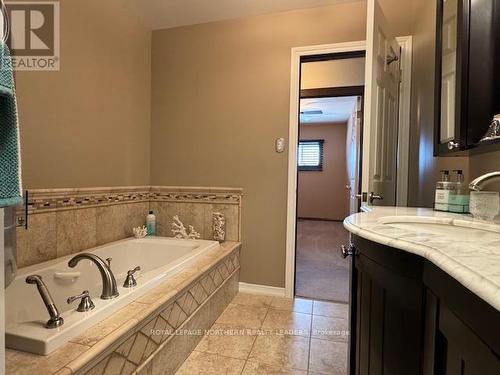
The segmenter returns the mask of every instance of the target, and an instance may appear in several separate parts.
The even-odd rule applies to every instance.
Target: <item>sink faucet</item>
[[[111,270],[107,264],[99,257],[93,254],[89,253],[81,253],[72,258],[68,263],[68,266],[72,268],[76,266],[82,259],[86,259],[92,261],[97,267],[101,275],[102,281],[102,293],[100,298],[105,300],[110,299],[116,298],[119,294],[117,288],[116,280]]]
[[[53,329],[61,326],[65,323],[62,317],[61,317],[55,304],[49,292],[47,287],[43,281],[41,276],[37,275],[31,275],[26,278],[26,283],[31,284],[36,284],[39,292],[47,310],[51,318],[46,322],[46,328]]]
[[[483,175],[479,177],[472,181],[469,185],[469,189],[472,190],[477,191],[481,191],[486,184],[495,180],[500,180],[500,171],[496,171],[498,172],[491,172]]]

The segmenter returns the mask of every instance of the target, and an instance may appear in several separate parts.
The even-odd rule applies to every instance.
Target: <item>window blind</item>
[[[298,154],[298,167],[299,171],[322,171],[323,167],[323,148],[324,140],[305,140],[303,141],[299,141]]]

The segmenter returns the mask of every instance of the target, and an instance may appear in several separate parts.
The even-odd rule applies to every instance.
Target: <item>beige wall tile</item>
[[[31,214],[28,219],[28,229],[21,228],[17,228],[17,257],[18,267],[22,267],[43,262],[57,257],[56,244],[56,213]]]
[[[239,241],[240,222],[239,221],[239,205],[216,204],[181,202],[151,202],[151,208],[157,217],[157,233],[161,236],[172,236],[171,229],[172,219],[174,215],[178,215],[180,219],[186,226],[191,224],[201,234],[203,239],[213,239],[212,226],[212,213],[217,212],[223,213],[226,217],[226,240],[233,241]]]
[[[188,354],[192,352],[202,339],[205,332],[207,330],[212,326],[212,322],[210,320],[209,305],[204,305],[201,309],[196,312],[186,323],[183,328],[190,332],[187,336],[186,343],[186,347]]]
[[[212,239],[211,218],[212,212],[220,211],[227,215],[227,240],[239,240],[239,205],[180,202],[119,202],[115,205],[87,208],[81,208],[45,213],[33,214],[29,215],[29,229],[18,228],[17,232],[18,248],[18,265],[22,267],[43,262],[48,260],[82,251],[93,247],[126,238],[131,237],[133,227],[144,225],[146,216],[151,209],[157,217],[157,236],[172,237],[171,226],[173,216],[178,215],[185,225],[193,225],[198,232],[202,235],[201,239]]]
[[[134,227],[141,226],[145,224],[146,217],[149,211],[149,203],[145,202],[139,203],[121,204],[97,208],[97,244],[99,245],[119,240],[132,236],[132,228]]]
[[[176,335],[171,338],[156,355],[152,358],[150,367],[147,375],[167,375],[174,374],[176,370],[181,366],[190,353],[187,350],[187,336],[183,335]]]
[[[191,203],[184,203],[181,207],[181,212],[179,216],[180,220],[186,225],[184,226],[192,225],[197,232],[201,234],[201,238],[206,239],[211,239],[211,236],[209,234],[209,227],[206,228],[204,217],[205,217],[205,210],[208,205],[207,204]]]
[[[57,257],[75,253],[96,246],[97,241],[96,218],[96,208],[91,208],[87,209],[77,209],[65,211],[57,211],[56,216],[57,248]]]
[[[227,297],[227,287],[224,285],[218,290],[214,293],[212,297],[209,301],[210,315],[210,319],[213,323],[218,319],[225,309],[227,305],[226,303]]]
[[[151,202],[151,208],[157,217],[157,234],[160,236],[172,237],[173,235],[171,231],[172,227],[173,218],[176,214],[185,225],[185,226],[192,225],[196,231],[200,233],[202,239],[211,239],[207,237],[205,231],[205,225],[204,216],[206,203],[174,202]]]
[[[156,216],[157,222],[157,236],[172,237],[171,224],[173,220],[173,216],[181,214],[182,208],[183,203],[169,202],[151,202],[150,207],[153,211]]]

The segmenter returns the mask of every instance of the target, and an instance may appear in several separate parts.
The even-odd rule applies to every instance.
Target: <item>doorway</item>
[[[345,217],[352,213],[358,212],[359,206],[358,200],[349,192],[359,190],[361,165],[361,122],[364,85],[365,58],[363,50],[346,53],[310,56],[301,59],[300,99],[299,108],[299,134],[297,168],[297,188],[295,296],[318,300],[347,303],[349,299],[349,262],[341,256],[337,249],[348,242],[348,234],[342,223]]]
[[[366,53],[366,41],[356,41],[323,45],[299,47],[292,48],[291,61],[290,110],[289,138],[290,146],[288,152],[288,175],[286,253],[285,282],[285,296],[290,297],[295,297],[296,251],[297,217],[297,172],[298,168],[297,164],[299,133],[299,118],[301,93],[301,63],[309,58],[313,61],[318,58],[327,60],[334,55],[339,56],[355,52]],[[402,71],[400,87],[399,126],[397,145],[397,167],[399,172],[397,176],[397,206],[406,206],[408,186],[408,157],[410,118],[409,108],[411,95],[412,50],[413,46],[411,35],[396,38],[401,48],[401,57],[400,66]],[[359,200],[355,197],[363,191],[361,181],[358,189],[356,184],[351,184],[350,196],[353,197],[351,207],[359,207]],[[363,114],[367,112],[366,104],[367,98],[364,94]],[[365,134],[362,150],[364,155],[365,145],[368,139]]]

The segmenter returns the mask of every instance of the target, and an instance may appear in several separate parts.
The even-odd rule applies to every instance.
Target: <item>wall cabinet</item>
[[[435,154],[442,156],[477,148],[498,148],[498,140],[480,142],[490,126],[494,115],[500,114],[500,72],[498,65],[500,58],[500,25],[498,21],[500,14],[500,7],[497,1],[487,0],[437,0],[435,103]]]
[[[354,375],[402,374],[445,375],[500,374],[500,312],[463,287],[458,282],[423,258],[353,236],[353,242],[357,253],[353,260],[354,266],[352,284],[354,290],[352,303],[351,322],[353,329],[350,370]]]

